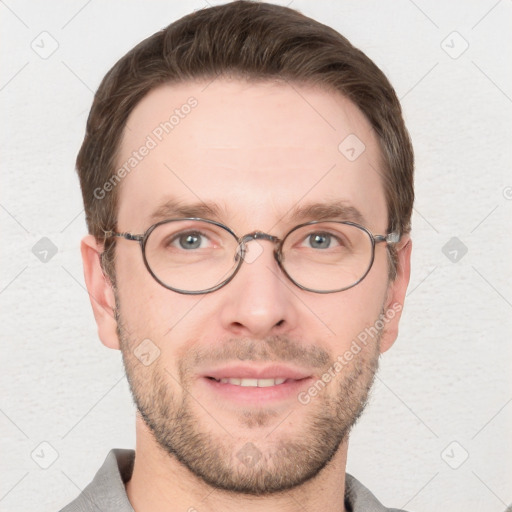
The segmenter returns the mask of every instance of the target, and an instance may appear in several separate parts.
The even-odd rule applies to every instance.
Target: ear
[[[385,314],[388,321],[384,328],[380,342],[380,349],[381,353],[387,351],[394,343],[398,335],[398,326],[401,316],[405,299],[406,292],[410,277],[410,262],[412,247],[412,241],[408,235],[401,240],[397,249],[397,273],[395,279],[389,283],[385,306]]]
[[[103,344],[109,348],[118,349],[120,348],[117,332],[117,323],[114,315],[115,305],[115,297],[112,285],[108,277],[104,274],[100,259],[100,255],[102,251],[101,245],[97,243],[95,237],[91,235],[88,235],[82,239],[81,246],[81,251],[83,263],[85,280],[98,330],[99,337]]]

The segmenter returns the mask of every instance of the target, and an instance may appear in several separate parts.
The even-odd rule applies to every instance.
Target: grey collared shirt
[[[75,500],[63,508],[60,512],[134,512],[126,493],[125,484],[131,477],[136,453],[132,450],[120,449],[113,449],[109,453],[104,462],[92,481]],[[346,475],[345,506],[348,512],[406,512],[396,509],[390,509],[383,506],[368,489],[363,486],[357,479],[348,474]]]

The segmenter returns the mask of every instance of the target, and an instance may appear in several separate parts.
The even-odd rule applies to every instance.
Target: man
[[[63,511],[265,510],[382,511],[387,509],[356,479],[345,473],[349,431],[363,410],[382,353],[394,343],[409,277],[411,245],[409,236],[413,194],[413,153],[396,95],[384,75],[366,56],[335,31],[285,7],[238,1],[192,13],[142,42],[121,59],[105,77],[95,97],[77,163],[90,233],[82,242],[85,277],[101,341],[108,347],[120,349],[137,410],[136,450],[112,450],[92,483]]]

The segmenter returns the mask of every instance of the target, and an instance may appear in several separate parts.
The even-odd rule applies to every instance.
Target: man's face
[[[332,458],[363,408],[377,365],[380,332],[359,343],[351,360],[342,357],[361,333],[372,326],[390,306],[391,289],[388,282],[388,260],[385,244],[377,244],[373,268],[360,284],[341,293],[319,294],[299,289],[285,277],[273,256],[273,243],[263,240],[253,242],[255,259],[245,262],[233,280],[213,294],[185,295],[168,290],[156,282],[145,268],[139,244],[119,239],[116,248],[116,292],[118,332],[129,381],[139,411],[161,447],[209,484],[224,489],[255,494],[279,491],[299,484],[316,475]],[[369,124],[355,106],[338,94],[298,86],[246,83],[217,79],[208,85],[192,83],[158,87],[146,96],[128,118],[118,162],[120,166],[150,138],[157,143],[123,180],[120,185],[118,232],[142,233],[158,220],[184,215],[165,206],[213,205],[220,211],[217,217],[191,207],[186,216],[208,217],[227,225],[239,236],[259,230],[282,238],[294,225],[317,218],[318,208],[308,217],[297,217],[297,209],[312,205],[342,205],[359,209],[366,227],[375,234],[385,234],[387,219],[379,146]],[[354,160],[354,152],[338,149],[341,142],[350,135],[362,140],[366,149]],[[181,109],[168,133],[157,128],[192,97],[198,102],[193,108]],[[144,339],[149,354],[142,363],[136,356]],[[325,371],[332,375],[328,382],[318,383]]]

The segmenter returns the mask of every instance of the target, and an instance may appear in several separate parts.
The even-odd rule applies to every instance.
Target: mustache
[[[286,336],[274,335],[261,340],[256,340],[249,338],[231,338],[222,343],[222,345],[209,348],[199,348],[191,353],[192,366],[208,363],[213,363],[237,360],[244,361],[263,362],[267,361],[292,363],[311,368],[323,368],[328,366],[333,360],[330,354],[324,349],[317,345],[305,346],[301,343]]]

